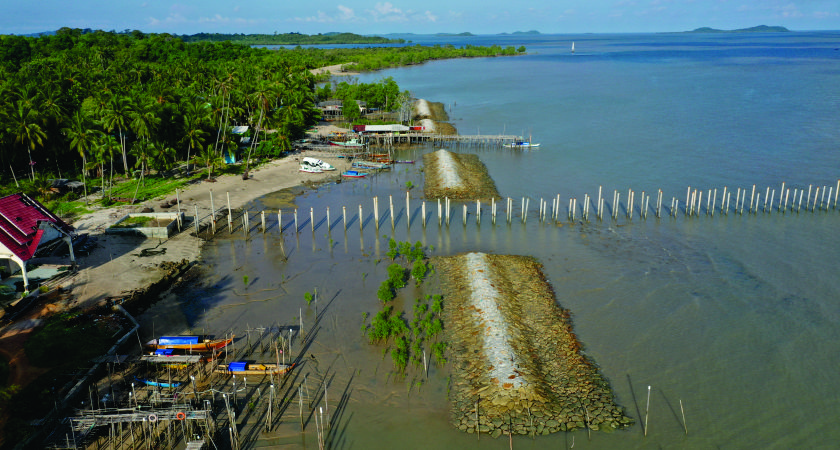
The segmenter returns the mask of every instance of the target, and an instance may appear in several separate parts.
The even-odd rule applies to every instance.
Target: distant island
[[[512,33],[502,32],[504,33],[502,33],[497,34],[501,36],[514,35],[538,35],[542,34],[539,31],[535,30],[530,30],[528,31],[516,31]]]
[[[686,31],[686,33],[759,33],[782,32],[789,32],[790,30],[782,26],[771,26],[761,25],[758,26],[747,28],[731,30],[723,30],[707,27],[703,27],[690,31]]]
[[[469,32],[464,32],[460,33],[456,33],[458,34],[450,33],[438,33],[434,35],[436,36],[444,37],[455,36],[475,36],[473,33]]]
[[[249,45],[307,45],[330,44],[372,44],[405,43],[404,39],[392,39],[376,36],[364,36],[352,33],[345,33],[333,32],[314,35],[310,35],[293,32],[280,34],[240,34],[202,33],[190,35],[177,35],[185,42],[215,42],[226,41]]]

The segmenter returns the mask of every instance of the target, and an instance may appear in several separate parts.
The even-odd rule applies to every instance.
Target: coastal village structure
[[[71,261],[75,264],[75,257],[72,246],[73,228],[63,221],[37,201],[22,193],[19,193],[0,198],[0,258],[14,262],[20,269],[23,280],[24,290],[28,290],[29,281],[27,277],[26,262],[33,258],[39,246],[53,241],[57,239],[63,239],[69,247]],[[13,269],[10,264],[9,270]]]

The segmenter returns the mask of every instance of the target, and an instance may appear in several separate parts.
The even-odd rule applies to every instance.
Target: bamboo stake
[[[682,400],[680,399],[679,401],[682,415],[684,428],[685,429],[685,433],[687,436],[687,426],[686,424],[684,410]]]
[[[651,386],[649,385],[648,387],[647,404],[646,408],[645,419],[644,436],[647,436],[648,428],[648,418],[649,408],[650,398]]]

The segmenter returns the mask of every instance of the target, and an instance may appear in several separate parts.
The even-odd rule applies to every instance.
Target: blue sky
[[[0,16],[0,33],[24,34],[52,30],[65,26],[109,30],[137,29],[146,32],[162,32],[189,34],[200,32],[247,33],[299,32],[309,34],[337,31],[355,32],[359,34],[469,32],[480,34],[533,30],[549,33],[684,31],[704,26],[725,29],[741,28],[759,25],[780,25],[795,30],[840,30],[840,0],[543,0],[401,0],[379,1],[337,0],[328,1],[294,0],[191,0],[173,1],[151,0],[38,0],[9,2]]]

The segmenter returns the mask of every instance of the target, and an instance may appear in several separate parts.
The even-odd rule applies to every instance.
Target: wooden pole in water
[[[836,190],[835,188],[834,209],[836,209],[837,208],[838,194],[840,194],[840,180],[838,180]]]
[[[467,218],[467,206],[466,204],[462,204],[462,222],[464,227],[466,226]]]
[[[297,233],[299,232],[298,223],[298,212],[297,207],[294,211],[294,218],[295,232]]]
[[[797,206],[797,213],[799,213],[801,207],[801,203],[804,192],[804,189],[799,191],[799,200]],[[807,206],[806,207],[807,209]]]
[[[572,210],[572,220],[573,222],[575,220],[576,212],[577,203],[576,205],[576,199],[575,197],[572,201],[573,205]]]
[[[569,199],[568,214],[568,218],[569,220],[573,220],[573,199],[571,198]]]
[[[689,215],[689,207],[691,191],[691,187],[689,185],[687,188],[686,201],[685,205],[686,205],[685,211],[685,215]]]
[[[524,224],[525,218],[526,209],[525,202],[525,197],[522,198],[521,209],[521,216]]]
[[[725,211],[727,212],[724,214],[728,216],[729,208],[731,197],[731,193],[730,191],[727,195],[726,200],[726,207]]]
[[[780,194],[780,198],[777,210],[779,212],[783,211],[782,210],[783,197],[785,190],[785,182],[782,182],[781,187]],[[771,203],[771,207],[772,209],[772,205]]]
[[[707,201],[706,214],[708,217],[710,210],[711,198],[712,190],[708,190],[707,193]]]
[[[263,209],[261,212],[261,223],[263,235],[265,233],[266,229],[265,211]]]
[[[812,185],[809,185],[808,194],[808,196],[806,200],[806,212],[810,205],[810,200],[812,188]]]
[[[449,226],[451,218],[451,202],[450,200],[447,196],[445,199],[445,209],[446,223],[447,227]]]
[[[649,409],[650,397],[651,387],[649,384],[648,389],[647,402],[645,418],[644,436],[646,436],[648,431],[648,417]]]
[[[363,230],[363,221],[364,223],[363,216],[363,209],[361,204],[359,204],[359,216],[358,214],[359,219],[360,235],[362,234]]]
[[[278,209],[278,215],[277,213],[278,223],[278,227],[280,235],[282,236],[283,231],[282,216],[282,210],[280,209]]]
[[[526,223],[527,219],[528,210],[529,204],[530,199],[526,197],[524,205],[524,210],[523,223]]]
[[[491,197],[491,222],[495,227],[496,221],[496,211],[497,207],[496,206],[495,197]]]
[[[770,205],[770,209],[769,207],[768,213],[771,213],[772,211],[775,195],[775,190],[774,188],[771,192]],[[781,199],[781,192],[780,194],[780,201]]]
[[[342,215],[343,229],[346,233],[346,206],[342,206]]]
[[[310,219],[311,229],[314,233],[314,207],[310,207]]]
[[[379,225],[379,218],[378,201],[378,197],[374,197],[373,200],[374,215],[375,223],[375,227],[378,233]]]
[[[656,218],[661,218],[661,209],[663,193],[661,189],[659,189],[658,192],[657,202],[656,213]]]
[[[328,205],[326,208],[326,219],[328,232],[328,234],[331,230],[330,209]]]
[[[820,187],[817,187],[814,196],[814,200],[811,206],[811,210],[813,213],[817,205],[817,197],[819,197],[820,193]]]
[[[477,200],[476,203],[476,221],[477,225],[480,225],[481,211],[481,204],[480,200]]]
[[[559,220],[560,200],[560,194],[557,194],[556,197],[556,208],[554,217],[554,221],[557,222]]]
[[[406,194],[406,218],[407,226],[410,227],[411,218],[410,201],[410,193],[407,189]]]
[[[634,197],[635,193],[631,189],[629,192],[628,203],[629,209],[628,213],[628,217],[631,221],[632,220],[634,209]]]
[[[648,205],[650,197],[648,194],[645,199],[644,215],[644,219],[646,219],[648,210]]]
[[[615,198],[613,208],[614,209],[613,213],[614,217],[613,217],[617,222],[618,210],[620,206],[620,195],[621,194],[616,191],[615,192]]]
[[[714,217],[714,213],[716,208],[716,206],[717,188],[714,188],[714,192],[712,197],[712,201],[711,212],[710,210],[711,217]]]
[[[437,201],[437,212],[439,228],[442,226],[442,206],[440,198],[438,198]]]
[[[752,186],[751,199],[750,208],[748,212],[751,213],[753,213],[758,212],[753,210],[753,201],[755,197],[755,190],[756,186],[754,183]],[[757,201],[756,203],[756,211],[757,209]]]
[[[422,225],[425,230],[426,226],[426,203],[424,199],[421,204],[422,224]]]
[[[603,186],[599,185],[598,196],[597,211],[596,216],[597,214],[598,219],[601,219],[602,210],[601,209],[602,191],[602,187]]]
[[[389,194],[389,209],[391,222],[392,228],[393,229],[395,225],[394,213],[393,200],[393,196]]]
[[[782,214],[787,212],[787,207],[788,199],[790,191],[788,188],[785,192],[784,199],[784,208],[781,209]],[[781,202],[781,198],[780,196],[780,200]]]
[[[687,436],[687,423],[686,425],[684,410],[682,400],[681,402],[681,398],[679,401],[682,415],[685,433]]]

